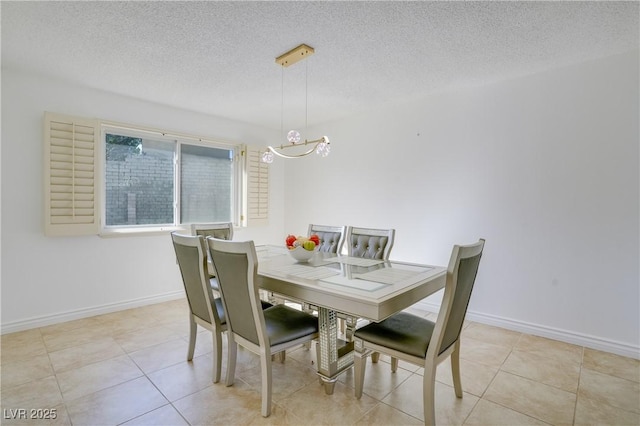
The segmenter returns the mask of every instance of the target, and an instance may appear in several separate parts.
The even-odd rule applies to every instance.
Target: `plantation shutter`
[[[246,152],[247,193],[247,226],[258,226],[268,224],[269,202],[269,168],[268,164],[261,161],[261,155],[264,150],[258,147],[247,147]]]
[[[62,115],[45,112],[44,136],[45,236],[65,236],[98,234],[100,221],[99,203],[98,166],[99,126],[97,120]]]

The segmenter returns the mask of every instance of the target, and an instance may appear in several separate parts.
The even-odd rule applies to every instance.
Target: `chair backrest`
[[[442,353],[458,340],[463,324],[478,270],[480,261],[483,251],[485,240],[481,238],[477,243],[463,246],[454,246],[448,268],[444,293],[440,310],[429,348],[433,344],[439,349],[438,354]]]
[[[382,229],[362,228],[349,226],[347,229],[346,244],[347,242],[347,251],[349,256],[364,258],[388,260],[394,242],[395,234],[395,229]]]
[[[179,234],[174,231],[171,235],[189,306],[192,313],[199,318],[208,323],[218,325],[220,324],[216,309],[213,309],[212,301],[213,299],[207,268],[207,249],[205,240],[203,236],[192,236]]]
[[[233,335],[241,338],[257,347],[269,347],[269,342],[265,341],[266,331],[265,322],[258,290],[255,281],[258,265],[257,256],[253,241],[234,242],[211,238],[207,238],[209,252],[217,272],[218,283],[222,297],[228,328]]]
[[[201,235],[205,238],[210,237],[226,240],[233,240],[233,224],[229,222],[221,222],[219,223],[205,223],[191,224],[191,231],[192,235]]]
[[[314,234],[318,235],[320,241],[319,252],[337,253],[341,252],[345,237],[346,231],[346,226],[329,226],[313,224],[309,224],[308,236]]]

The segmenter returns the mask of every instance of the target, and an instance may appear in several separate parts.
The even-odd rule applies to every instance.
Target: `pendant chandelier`
[[[326,136],[313,140],[302,139],[300,132],[297,130],[290,130],[287,134],[287,144],[268,146],[266,151],[262,155],[261,160],[266,163],[272,163],[274,159],[274,155],[284,158],[300,158],[311,154],[314,152],[322,157],[326,157],[330,152],[330,145],[329,138]],[[282,80],[281,125],[281,135],[283,132],[284,96],[284,68],[292,65],[306,58],[314,53],[314,49],[307,45],[303,44],[276,58],[276,63],[282,67]],[[307,125],[308,100],[307,67],[305,70],[305,130]]]

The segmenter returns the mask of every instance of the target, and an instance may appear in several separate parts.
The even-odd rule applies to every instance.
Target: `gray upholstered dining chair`
[[[233,224],[229,222],[220,222],[216,223],[197,223],[191,224],[191,235],[202,235],[205,239],[209,237],[226,240],[233,240]],[[219,293],[219,289],[216,277],[216,275],[211,262],[209,262],[209,269],[210,283],[213,290],[217,293]],[[208,257],[208,250],[207,255]]]
[[[461,331],[477,273],[485,242],[482,238],[478,243],[464,246],[454,246],[448,267],[444,294],[440,310],[435,323],[426,319],[404,312],[398,313],[379,323],[371,323],[355,331],[354,338],[355,396],[360,399],[363,391],[366,357],[374,351],[388,354],[391,358],[391,368],[394,373],[397,368],[398,359],[424,367],[423,380],[423,407],[425,424],[435,425],[435,411],[434,400],[436,369],[438,364],[450,356],[455,394],[459,399],[463,396],[459,364]]]
[[[347,227],[345,226],[332,226],[313,224],[309,224],[307,236],[318,235],[320,242],[318,250],[319,252],[323,252],[337,254],[341,254],[345,240]],[[301,303],[301,308],[304,312],[311,313],[315,311],[308,303]],[[344,330],[344,322],[341,320],[341,329]],[[310,344],[308,342],[305,347],[310,348]]]
[[[384,260],[388,260],[392,249],[395,237],[395,229],[383,229],[367,228],[348,226],[346,235],[347,253],[350,256],[373,259]],[[357,318],[348,316],[344,317],[339,317],[339,325],[341,332],[346,332],[347,339],[351,340],[351,335],[357,324]],[[373,359],[377,361],[379,354],[374,354]]]
[[[271,414],[272,385],[272,356],[318,337],[318,321],[316,317],[284,305],[275,305],[263,311],[256,282],[258,262],[253,241],[234,242],[208,238],[207,245],[217,273],[228,325],[228,363],[226,385],[231,386],[234,380],[237,351],[237,344],[260,356],[260,362],[262,375],[261,392],[262,398],[261,413],[265,418]]]
[[[227,331],[227,325],[224,308],[220,298],[214,298],[209,281],[209,276],[207,268],[207,246],[203,236],[193,236],[183,235],[173,232],[171,236],[183,282],[189,307],[189,318],[190,330],[187,360],[191,362],[193,358],[197,334],[197,326],[199,325],[211,331],[213,336],[213,383],[220,381],[222,353],[222,332]]]
[[[197,223],[191,224],[191,231],[193,235],[201,235],[205,237],[205,238],[210,237],[226,240],[233,240],[233,224],[229,222],[217,222],[215,223]]]
[[[381,229],[365,228],[348,226],[346,236],[347,252],[349,256],[374,259],[388,260],[393,246],[395,235],[395,229]]]
[[[308,230],[308,236],[314,235],[318,235],[320,242],[318,251],[322,252],[335,253],[340,254],[344,243],[346,231],[346,226],[329,226],[313,224],[310,224]]]

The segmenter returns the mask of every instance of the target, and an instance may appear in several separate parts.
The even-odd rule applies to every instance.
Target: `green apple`
[[[303,248],[309,251],[313,251],[314,250],[316,245],[314,241],[308,240],[303,243]]]

